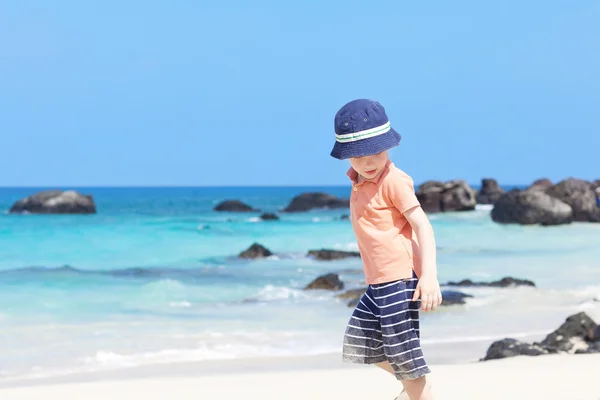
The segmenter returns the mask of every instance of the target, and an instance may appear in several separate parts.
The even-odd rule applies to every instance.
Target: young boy
[[[343,346],[343,361],[376,365],[392,374],[403,383],[404,390],[411,400],[427,400],[432,399],[425,377],[430,371],[424,359],[420,344],[419,309],[429,312],[441,304],[442,298],[437,277],[435,240],[432,227],[415,195],[412,179],[389,160],[387,150],[398,145],[402,138],[391,126],[383,106],[374,100],[358,99],[345,104],[335,115],[335,144],[330,155],[338,159],[348,159],[351,165],[347,174],[352,182],[350,205],[351,220],[363,263],[365,276],[368,287],[354,311],[346,329]]]

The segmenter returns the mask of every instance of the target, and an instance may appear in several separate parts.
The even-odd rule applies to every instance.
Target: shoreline
[[[166,376],[213,376],[221,374],[247,374],[249,366],[255,372],[263,372],[267,373],[285,370],[295,370],[332,369],[340,366],[353,368],[353,364],[341,363],[341,346],[340,351],[306,355],[275,355],[259,357],[255,356],[188,361],[172,360],[127,366],[110,366],[91,371],[77,371],[52,373],[47,376],[34,377],[25,375],[0,379],[0,390],[6,388],[80,382],[107,381],[105,380],[118,381],[124,379]],[[500,335],[495,338],[487,338],[480,340],[466,340],[458,342],[432,342],[425,344],[424,350],[428,364],[435,365],[463,365],[477,363],[484,357],[492,341],[504,339],[505,335]],[[519,340],[531,341],[540,340],[547,334],[540,332],[536,334],[518,336]]]
[[[392,398],[399,393],[400,384],[386,373],[373,366],[343,363],[336,355],[285,358],[268,361],[264,359],[215,361],[171,364],[99,373],[92,373],[60,379],[56,378],[0,387],[0,397],[5,400],[85,398],[90,399],[111,398],[115,400],[128,399],[134,396],[143,396],[147,400],[176,396],[180,399],[204,398],[227,399],[282,399],[299,400],[309,397],[320,399],[337,399]],[[532,357],[521,356],[498,360],[451,365],[443,364],[432,364],[430,378],[436,399],[503,399],[507,398],[593,400],[600,398],[600,384],[597,380],[597,367],[600,363],[600,354],[578,355],[548,355]],[[362,385],[348,384],[357,381],[369,383]]]

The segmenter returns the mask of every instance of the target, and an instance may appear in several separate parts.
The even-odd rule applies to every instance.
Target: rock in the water
[[[551,181],[545,178],[535,180],[529,188],[530,189],[540,190],[545,192],[547,190],[553,187],[554,185]]]
[[[348,307],[355,307],[367,289],[368,288],[359,288],[357,289],[352,289],[345,292],[341,294],[336,296],[336,298],[344,300],[349,300],[347,304]]]
[[[268,257],[274,254],[269,250],[263,246],[257,243],[253,243],[248,249],[238,255],[241,258],[252,259]]]
[[[96,214],[96,207],[93,198],[89,195],[84,195],[75,191],[50,190],[39,192],[18,201],[10,208],[10,213],[54,214]]]
[[[324,275],[317,278],[312,282],[306,286],[304,290],[313,290],[317,289],[326,290],[342,290],[344,287],[344,283],[340,280],[338,275],[333,273],[328,274]]]
[[[466,303],[465,298],[470,298],[474,296],[467,294],[461,292],[448,290],[444,290],[442,293],[442,301],[441,306],[457,305],[461,305]]]
[[[344,214],[340,216],[340,220],[349,220],[350,218],[351,217],[347,214]]]
[[[326,261],[338,260],[353,257],[360,257],[360,253],[351,251],[344,251],[325,249],[318,250],[311,250],[308,252],[308,256],[313,257],[319,260]]]
[[[548,351],[536,344],[530,344],[522,342],[510,338],[494,342],[489,348],[486,355],[482,360],[482,361],[506,358],[509,357],[522,355],[533,356],[548,354]]]
[[[582,180],[573,178],[569,178],[560,182],[556,185],[546,190],[547,194],[571,206],[573,213],[573,217],[574,221],[589,222],[600,222],[600,208],[596,203],[596,195],[592,183]]]
[[[477,202],[475,192],[464,180],[453,180],[444,183],[437,181],[428,181],[419,186],[416,195],[424,211],[430,213],[456,211],[467,211],[474,210]]]
[[[279,220],[280,218],[276,214],[272,213],[262,213],[264,214],[260,215],[260,219],[264,221],[268,221]]]
[[[481,188],[477,195],[477,204],[494,204],[497,199],[506,191],[500,187],[495,179],[490,178],[486,178],[481,180]]]
[[[597,326],[595,322],[584,312],[570,316],[558,329],[547,336],[540,344],[551,352],[567,352],[572,353],[579,349],[585,350],[589,346],[589,342],[593,342],[595,337],[595,333]]]
[[[368,288],[358,288],[356,289],[351,289],[347,291],[336,296],[336,298],[345,300],[346,299],[354,299],[358,297],[359,298],[364,294],[367,289]]]
[[[547,226],[552,225],[567,224],[573,221],[573,210],[569,205],[551,196],[540,190],[522,190],[514,189],[504,194],[495,202],[491,214],[492,220],[498,223],[507,224],[515,223],[525,225],[537,224]]]
[[[309,193],[304,193],[293,198],[289,205],[282,211],[287,212],[302,212],[314,209],[330,209],[349,208],[349,199],[342,199],[325,193],[315,192],[311,192]]]
[[[260,210],[254,209],[250,206],[238,200],[225,200],[214,207],[214,211],[233,212],[255,212]]]
[[[524,280],[516,278],[509,277],[505,277],[498,281],[486,282],[474,282],[468,279],[463,280],[459,282],[449,282],[444,285],[447,286],[451,286],[474,287],[501,287],[524,286],[528,286],[535,287],[535,283],[529,280]]]

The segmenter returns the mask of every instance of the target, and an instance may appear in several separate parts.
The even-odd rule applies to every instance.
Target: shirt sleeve
[[[417,198],[415,193],[413,180],[407,175],[403,176],[403,175],[396,174],[388,181],[387,187],[388,199],[402,214],[416,206],[420,206],[420,203]]]

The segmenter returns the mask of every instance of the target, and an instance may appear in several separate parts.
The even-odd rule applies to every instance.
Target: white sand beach
[[[118,400],[138,397],[147,400],[174,398],[179,399],[260,399],[295,400],[340,399],[349,400],[378,399],[391,400],[398,394],[400,386],[392,377],[372,366],[350,365],[337,362],[335,356],[314,357],[260,361],[227,361],[165,365],[34,381],[24,382],[0,389],[0,400],[105,399]],[[558,355],[534,357],[516,357],[507,359],[458,365],[432,365],[431,380],[436,400],[485,399],[537,399],[600,400],[600,354],[589,355]]]

